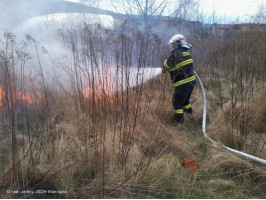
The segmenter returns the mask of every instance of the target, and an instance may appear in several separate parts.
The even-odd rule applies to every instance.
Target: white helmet
[[[170,38],[169,45],[172,44],[177,43],[179,47],[180,46],[183,47],[188,48],[188,49],[192,47],[192,45],[188,44],[186,41],[184,36],[180,34],[178,34],[174,35],[171,39]]]

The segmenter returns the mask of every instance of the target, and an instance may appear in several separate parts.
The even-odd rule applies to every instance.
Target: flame
[[[4,105],[3,104],[2,100],[4,97],[4,91],[2,87],[0,85],[0,106]]]
[[[27,91],[24,95],[22,92],[18,92],[17,95],[17,99],[27,103],[31,105],[32,104],[39,104],[42,99],[42,97],[41,93],[38,92],[37,95],[37,97],[35,97],[31,96]]]
[[[89,87],[90,88],[86,88],[83,92],[85,98],[88,99],[92,99],[93,97],[93,91],[94,93],[94,101],[98,104],[104,101],[106,101],[112,103],[114,102],[114,94],[113,96],[111,87],[107,85],[100,84],[96,86],[95,85],[94,89]]]
[[[33,97],[30,93],[26,92],[24,95],[22,92],[17,92],[15,96],[16,96],[16,99],[27,103],[28,104],[39,104],[42,99],[42,96],[40,92],[37,93],[37,97]],[[0,106],[3,106],[3,100],[5,96],[5,94],[4,90],[2,86],[0,86]]]

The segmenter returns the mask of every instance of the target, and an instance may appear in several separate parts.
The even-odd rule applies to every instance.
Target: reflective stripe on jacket
[[[178,87],[179,86],[193,81],[197,79],[196,78],[194,75],[186,79],[184,79],[173,84],[174,87]]]
[[[162,68],[162,72],[169,72],[171,77],[172,82],[174,87],[177,87],[184,84],[194,81],[196,79],[193,72],[193,60],[187,48],[179,47],[171,52],[171,54],[168,59],[165,60]]]

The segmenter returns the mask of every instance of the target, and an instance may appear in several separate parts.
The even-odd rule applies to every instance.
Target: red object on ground
[[[199,169],[196,161],[195,158],[185,158],[182,163],[181,165],[185,167],[188,171],[194,172],[198,172]]]

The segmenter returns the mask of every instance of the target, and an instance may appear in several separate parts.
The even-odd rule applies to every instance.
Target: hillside
[[[161,74],[144,83],[140,77],[140,85],[130,88],[128,83],[124,86],[118,86],[119,79],[109,84],[105,68],[113,61],[118,70],[122,65],[126,71],[134,65],[141,67],[160,67],[169,50],[158,36],[139,32],[133,34],[128,30],[118,33],[89,27],[85,26],[80,32],[70,31],[61,34],[70,48],[66,50],[68,54],[68,61],[65,57],[53,59],[54,68],[66,71],[69,76],[70,91],[61,83],[58,74],[54,74],[52,87],[47,86],[45,76],[40,72],[27,74],[26,67],[34,55],[29,56],[23,49],[14,53],[11,48],[19,49],[11,34],[5,36],[7,48],[1,48],[1,100],[0,176],[2,180],[0,184],[0,198],[211,198],[264,198],[266,194],[266,167],[236,156],[211,143],[204,138],[201,130],[202,116],[202,100],[198,84],[192,94],[193,116],[186,115],[184,124],[176,127],[172,126],[172,88],[168,74]],[[245,33],[239,35],[234,41],[203,38],[199,40],[191,39],[191,43],[196,45],[192,51],[196,65],[195,69],[203,81],[206,91],[208,113],[207,118],[207,133],[220,143],[265,159],[266,155],[265,143],[266,139],[265,70],[265,36],[258,33]],[[199,168],[198,172],[191,172],[181,165],[185,158],[195,158]],[[28,35],[27,45],[36,47],[38,52],[38,44]],[[93,79],[99,76],[103,78],[99,87]],[[114,93],[110,93],[110,84],[118,90]],[[125,80],[129,79],[126,72]],[[86,83],[90,86],[88,90]]]

